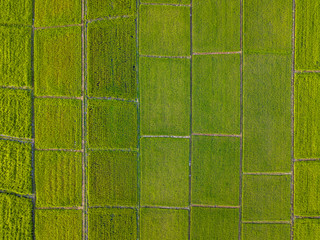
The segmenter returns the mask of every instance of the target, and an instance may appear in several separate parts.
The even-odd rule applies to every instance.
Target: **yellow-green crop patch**
[[[0,3],[0,23],[11,24],[17,24],[32,25],[32,0],[1,0]]]
[[[140,218],[141,230],[140,239],[145,240],[188,240],[188,210],[165,209],[147,208],[142,208],[140,211]]]
[[[0,140],[0,167],[1,171],[0,178],[0,190],[6,190],[22,194],[30,194],[32,191],[32,179],[31,172],[32,168],[31,163],[31,144],[17,142],[15,141],[4,140]]]
[[[35,151],[35,172],[36,194],[37,192],[36,203],[37,207],[64,207],[81,206],[82,202],[82,153],[76,152],[50,151]]]
[[[245,240],[261,240],[266,239],[264,240],[273,239],[282,240],[286,240],[290,239],[290,224],[269,224],[271,223],[265,224],[261,223],[263,224],[252,223],[254,224],[246,223],[248,224],[243,224],[243,230],[242,239]]]
[[[135,149],[137,146],[137,111],[136,104],[137,103],[113,100],[95,99],[90,99],[88,103],[88,131],[89,147],[99,149],[122,148],[128,148]]]
[[[129,99],[136,99],[136,46],[135,20],[132,16],[131,18],[111,19],[112,20],[99,21],[88,24],[88,92],[89,96],[100,97],[111,97]]]
[[[54,96],[81,96],[81,89],[82,85],[81,74],[81,27],[70,27],[66,28],[59,28],[39,29],[35,31],[34,67],[35,95]]]
[[[44,149],[50,149],[54,148],[65,149],[81,149],[81,136],[82,132],[81,125],[81,100],[75,99],[67,99],[45,98],[36,98],[34,102],[35,108],[35,144],[37,148]]]
[[[52,240],[63,239],[82,240],[82,211],[80,210],[51,209],[38,209],[35,213],[35,239],[41,239]]]
[[[317,240],[317,239],[320,235],[320,219],[295,219],[294,226],[294,239],[301,240]]]
[[[160,3],[175,4],[183,4],[187,5],[185,4],[190,4],[190,0],[142,0],[139,2],[144,3]]]
[[[89,179],[89,205],[94,206],[136,206],[137,202],[137,153],[133,152],[111,151],[91,151],[89,154],[89,169],[88,173]]]
[[[141,134],[144,135],[189,135],[190,129],[190,60],[188,59],[151,58],[147,57],[140,57],[140,93]]]

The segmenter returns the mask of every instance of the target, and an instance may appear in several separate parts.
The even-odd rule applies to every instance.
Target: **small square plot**
[[[286,240],[290,239],[290,232],[291,228],[290,224],[259,224],[256,223],[252,224],[243,224],[243,228],[242,239],[245,240],[268,240],[272,239],[281,240]]]
[[[167,209],[146,208],[142,208],[140,216],[141,226],[141,239],[144,240],[151,240],[149,239],[156,240],[188,240],[188,222],[189,224],[188,212],[187,210]]]
[[[67,28],[59,28],[39,29],[35,31],[35,50],[34,54],[35,62],[35,95],[52,96],[81,96],[82,85],[81,64],[81,27],[69,27]]]
[[[225,55],[209,55],[205,56],[197,55],[193,57],[192,98],[193,132],[200,133],[205,133],[236,134],[240,134],[240,54],[227,54]]]
[[[299,162],[295,162],[294,166],[295,170],[294,179],[294,194],[295,192],[294,201],[294,209],[295,215],[302,216],[320,216],[320,194],[319,190],[320,178],[320,161],[301,161]]]
[[[94,99],[90,99],[88,103],[88,136],[90,148],[99,149],[114,149],[118,148],[135,149],[137,146],[137,112],[136,103],[130,102],[112,100]]]
[[[41,239],[52,240],[63,239],[82,240],[82,210],[50,209],[38,209],[35,213],[35,235],[36,239]]]
[[[199,0],[193,0],[192,5],[192,18],[193,52],[223,52],[240,51],[240,0],[205,0],[207,1]]]
[[[32,105],[31,96],[31,91],[27,90],[21,90],[1,88],[0,89],[0,134],[14,137],[31,138],[31,123],[32,125],[31,114]]]
[[[137,212],[133,209],[108,208],[90,208],[88,213],[89,219],[89,226],[88,233],[89,239],[120,239],[133,240],[137,239]]]
[[[190,56],[190,7],[179,6],[145,5],[140,5],[139,39],[140,38],[139,44],[140,54],[145,55],[177,56]]]
[[[137,90],[136,87],[136,44],[135,23],[135,19],[133,17],[129,18],[114,19],[103,21],[98,21],[88,24],[88,92],[89,96],[100,97],[109,97],[129,99],[135,99]]]
[[[148,205],[161,206],[169,206],[184,207],[188,206],[189,192],[189,139],[173,138],[142,138],[141,143],[141,205],[150,206]]]
[[[82,9],[81,11],[82,4],[81,0],[51,0],[49,1],[35,1],[35,27],[54,26],[58,26],[76,24],[81,24]]]
[[[0,26],[0,43],[1,41],[0,50],[0,76],[1,74],[0,85],[3,86],[26,87],[31,87],[31,27],[26,27]]]
[[[320,124],[319,120],[320,116],[320,107],[319,109],[320,99],[319,97],[320,93],[320,73],[305,73],[301,74],[295,74],[294,103],[294,148],[294,152],[295,158],[299,159],[304,158],[320,158],[320,135],[318,134],[320,131]]]
[[[90,206],[136,206],[137,202],[137,153],[133,152],[107,151],[91,151],[89,154],[89,203]]]
[[[140,79],[141,125],[141,134],[146,135],[189,135],[190,131],[190,59],[184,59],[152,58],[144,57],[140,57]]]
[[[254,221],[271,221],[290,220],[290,198],[291,196],[290,191],[291,175],[279,175],[281,176],[273,175],[274,176],[266,175],[244,175],[243,182],[243,220]]]
[[[192,141],[192,190],[191,194],[192,198],[191,202],[194,204],[216,205],[233,206],[239,206],[239,200],[240,158],[240,138],[222,137],[198,136],[193,136]]]
[[[32,5],[33,0],[4,0],[0,1],[0,23],[5,24],[17,24],[32,25],[32,9],[33,3]]]
[[[23,194],[31,194],[32,190],[32,174],[31,176],[32,168],[32,161],[31,144],[14,141],[4,140],[0,140],[0,167],[1,171],[0,178],[0,189],[18,193]]]
[[[78,152],[50,151],[35,151],[35,158],[36,159],[35,166],[35,179],[37,195],[36,202],[37,207],[68,207],[81,206],[82,202],[82,153]]]
[[[75,99],[67,99],[45,98],[35,98],[35,144],[38,149],[81,149],[82,140],[81,139],[82,132],[81,123],[81,100]]]
[[[239,225],[239,209],[214,208],[191,207],[191,239],[223,239],[234,240],[238,239]]]
[[[320,219],[295,219],[294,226],[294,239],[301,240],[318,240],[320,235]]]

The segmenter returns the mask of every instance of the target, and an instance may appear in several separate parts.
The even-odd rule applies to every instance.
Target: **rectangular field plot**
[[[136,103],[112,100],[90,99],[88,103],[88,131],[89,147],[92,148],[102,149],[121,148],[130,148],[132,149],[137,147],[137,114]]]
[[[31,27],[26,27],[0,26],[0,39],[1,43],[0,48],[0,76],[1,74],[0,85],[3,86],[13,86],[17,87],[28,86],[30,87],[31,83]],[[0,5],[1,8],[1,2]]]
[[[27,138],[31,138],[31,108],[32,107],[31,100],[31,92],[26,90],[19,90],[0,88],[0,134],[9,136]]]
[[[32,211],[33,207],[32,204],[32,200],[11,195],[3,193],[0,193],[0,235],[2,239],[18,239],[29,240],[33,239],[32,236],[33,225],[32,222]]]
[[[81,125],[81,100],[75,99],[65,99],[43,98],[37,98],[35,101],[35,144],[38,149],[48,149],[52,148],[67,149],[81,149],[81,136],[82,132]]]
[[[0,178],[0,189],[18,193],[23,194],[30,194],[32,191],[32,179],[31,172],[32,168],[31,163],[31,159],[32,155],[31,150],[31,144],[17,142],[13,141],[5,140],[0,140],[0,167],[1,171]]]
[[[317,240],[320,235],[320,219],[295,219],[294,226],[294,239],[301,240]]]
[[[135,20],[132,16],[132,18],[113,19],[109,20],[93,22],[88,24],[88,92],[89,96],[100,97],[109,97],[129,99],[136,99],[136,46]]]
[[[105,208],[91,208],[88,213],[89,217],[89,226],[88,233],[89,239],[119,239],[132,240],[137,239],[137,218],[136,211],[132,209]]]
[[[245,240],[259,240],[266,239],[264,240],[271,239],[282,240],[286,240],[290,239],[290,224],[243,224],[242,230],[243,228],[242,239]]]
[[[35,154],[35,179],[37,195],[36,202],[37,207],[62,207],[81,206],[82,202],[82,153],[76,152],[50,151],[36,151]]]
[[[190,4],[190,0],[141,0],[141,3],[156,3],[161,4],[159,3],[173,4],[177,5],[182,4],[187,5],[185,4]]]
[[[82,211],[80,210],[50,209],[38,209],[35,213],[35,235],[36,239],[41,239],[52,240],[63,239],[82,240]]]
[[[140,209],[140,222],[141,228],[140,239],[143,240],[187,240],[188,238],[188,210],[165,209],[145,208]]]
[[[89,169],[88,173],[89,183],[89,206],[136,206],[137,202],[137,153],[131,152],[109,151],[91,151],[89,154]]]
[[[67,28],[61,28],[39,29],[35,31],[35,46],[34,55],[35,61],[34,65],[35,69],[35,95],[42,96],[81,96],[82,81],[81,78],[81,27],[69,27]]]
[[[32,25],[32,1],[34,0],[4,0],[0,1],[0,23],[11,24],[17,24]]]

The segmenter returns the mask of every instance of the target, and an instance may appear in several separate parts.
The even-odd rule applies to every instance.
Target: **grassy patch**
[[[205,1],[201,0],[193,0],[192,4],[193,42],[193,52],[217,52],[240,51],[240,4],[239,0],[209,0]]]
[[[319,19],[320,15],[320,2],[313,0],[300,0],[296,1],[295,16],[296,14],[295,25],[295,66],[296,70],[319,70],[320,68],[320,23]]]
[[[244,56],[243,108],[243,136],[244,172],[289,172],[291,168],[291,60],[291,56],[277,55],[251,55],[248,54]]]
[[[291,176],[289,175],[276,176],[258,175],[245,175],[243,179],[243,220],[255,221],[270,220],[290,220],[290,188]]]
[[[141,133],[145,135],[189,135],[190,129],[190,60],[186,59],[178,59],[156,58],[140,57],[140,76],[141,128]]]
[[[179,56],[190,56],[190,8],[186,7],[145,5],[141,5],[139,15],[140,15],[139,30],[139,48],[140,54],[147,55]]]
[[[35,95],[54,96],[81,96],[81,89],[82,85],[81,74],[81,27],[69,27],[66,28],[39,29],[35,31],[35,50],[34,54],[35,62]]]
[[[235,134],[240,134],[240,55],[236,54],[237,55],[218,55],[196,56],[193,57],[193,71],[192,95],[193,113],[193,132],[200,133],[212,133]]]
[[[111,100],[90,99],[88,107],[88,132],[89,144],[90,148],[98,148],[102,149],[115,148],[137,148],[137,114],[136,103]]]
[[[32,0],[2,0],[4,1],[0,1],[0,23],[11,24],[20,24],[31,25],[32,23]]]
[[[111,206],[136,206],[137,202],[137,153],[131,152],[103,151],[93,151],[89,153],[89,205],[102,206],[108,205]]]
[[[192,143],[192,203],[197,204],[220,205],[236,206],[239,205],[239,195],[240,161],[240,138],[220,137],[194,136]]]
[[[292,17],[292,0],[280,0],[276,1],[262,0],[248,0],[244,2],[244,27],[243,31],[244,35],[244,48],[246,52],[275,53],[289,53],[291,58]]]
[[[179,240],[188,240],[188,210],[163,209],[142,208],[140,217],[141,225],[141,239],[144,240],[174,240],[172,239]]]
[[[88,93],[90,96],[101,97],[112,97],[128,99],[136,99],[136,47],[135,24],[134,18],[124,18],[122,19],[117,19],[93,22],[88,24]]]
[[[22,198],[2,193],[0,195],[0,235],[2,239],[22,239],[27,240],[32,239],[32,230],[33,226],[32,221],[32,203],[31,199]]]
[[[134,240],[137,236],[136,211],[132,209],[103,208],[91,208],[88,213],[89,217],[89,239],[119,239]]]
[[[73,99],[63,99],[43,98],[35,99],[35,144],[37,148],[44,149],[50,148],[71,149],[81,149],[81,136],[82,132],[81,125],[81,100]]]
[[[32,171],[31,162],[31,145],[13,141],[4,140],[0,140],[0,160],[1,158],[0,165],[1,172],[0,177],[0,189],[14,192],[24,194],[30,194],[32,191],[32,182],[31,169]]]
[[[0,85],[5,86],[14,86],[18,87],[25,86],[31,86],[31,27],[14,27],[0,26],[0,39],[1,43],[0,50],[0,75],[1,73]]]
[[[48,1],[35,1],[35,27],[48,26],[55,26],[75,24],[81,24],[81,0],[52,0]]]
[[[48,151],[35,151],[35,157],[36,161],[35,166],[35,179],[37,195],[36,200],[37,207],[48,207],[81,206],[82,196],[82,154],[78,152]]]
[[[32,108],[31,99],[31,92],[26,90],[21,90],[7,89],[1,88],[0,91],[0,134],[5,135],[16,137],[31,138],[31,106]]]
[[[294,178],[295,188],[294,207],[294,211],[296,215],[303,216],[320,216],[320,194],[319,190],[320,178],[320,161],[312,161],[310,162],[295,162],[295,171]]]
[[[161,3],[176,4],[190,4],[190,0],[141,0],[141,3]]]
[[[319,120],[320,116],[320,111],[319,107],[320,101],[319,97],[320,91],[320,73],[304,73],[302,74],[297,74],[295,75],[294,110],[295,119],[294,128],[294,152],[295,158],[320,158],[320,138],[319,134],[320,128],[320,124]]]
[[[224,239],[238,239],[239,209],[210,208],[192,207],[191,212],[191,238],[196,240],[201,239],[213,239],[217,240]]]
[[[171,206],[188,206],[189,182],[189,139],[164,138],[141,138],[141,204],[144,205]]]
[[[44,209],[46,210],[40,209],[42,210],[36,210],[35,215],[35,235],[36,239],[43,239],[50,240],[63,239],[82,240],[82,210],[68,210],[56,209],[52,210]]]
[[[295,219],[294,228],[294,239],[303,240],[317,240],[320,235],[320,219]]]
[[[263,240],[268,240],[273,239],[282,240],[286,240],[290,239],[290,224],[243,224],[243,230],[242,239],[245,240],[258,240],[256,239]]]

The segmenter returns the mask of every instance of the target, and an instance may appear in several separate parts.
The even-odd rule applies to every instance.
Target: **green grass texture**
[[[222,137],[200,136],[192,136],[192,172],[191,176],[192,180],[191,183],[192,187],[191,194],[192,198],[191,202],[194,204],[235,206],[239,205],[239,190],[240,168],[240,138]]]
[[[37,193],[36,202],[37,207],[65,207],[82,206],[82,153],[76,152],[48,151],[35,151],[35,173],[36,195]]]
[[[291,76],[291,56],[268,54],[261,55],[255,54],[244,54],[243,77],[243,166],[244,172],[287,172],[291,171]]]
[[[315,240],[319,239],[320,233],[320,219],[295,219],[294,226],[294,239],[301,240]]]
[[[190,4],[190,0],[142,0],[139,2],[144,3],[155,3],[162,4],[160,3],[175,4]]]
[[[155,5],[141,5],[139,13],[139,50],[140,54],[145,55],[175,56],[190,56],[190,7],[183,7]]]
[[[139,74],[140,78],[140,99],[141,135],[189,135],[190,131],[190,60],[188,59],[151,58],[147,57],[140,57],[140,70]]]
[[[112,100],[96,99],[90,99],[88,103],[88,132],[89,148],[104,149],[128,148],[135,149],[137,146],[137,114],[136,103],[130,102]]]
[[[98,21],[88,24],[88,95],[96,97],[111,97],[129,99],[135,99],[137,90],[136,87],[136,45],[135,20],[132,16],[131,18],[114,19],[102,21]]]
[[[81,27],[70,27],[66,28],[59,28],[39,29],[35,31],[34,68],[34,73],[35,95],[41,96],[81,96],[82,85],[81,72]]]
[[[31,28],[29,27],[0,26],[0,43],[1,41],[0,50],[0,76],[1,74],[0,85],[3,86],[8,86],[21,87],[25,86],[30,87],[31,85]],[[1,9],[1,2],[0,7]]]
[[[140,211],[140,222],[141,230],[140,239],[143,240],[188,240],[188,210],[166,209],[142,208]]]
[[[141,173],[140,180],[141,178],[141,192],[140,199],[141,205],[166,206],[184,207],[188,206],[189,190],[189,139],[171,138],[142,138],[141,143],[140,159]]]
[[[34,102],[35,108],[35,144],[37,148],[44,149],[81,149],[81,137],[82,133],[81,122],[81,100],[75,99],[66,99],[44,98],[36,98]]]
[[[0,2],[0,23],[5,24],[15,24],[32,25],[32,0],[3,0],[1,1]]]
[[[35,238],[38,239],[55,240],[59,239],[82,240],[82,210],[52,209],[39,209],[35,211]]]
[[[199,0],[193,0],[192,5],[192,30],[193,52],[225,52],[240,51],[240,4],[239,0],[205,0],[207,1]]]
[[[2,239],[20,239],[29,240],[33,239],[32,236],[33,227],[32,218],[32,210],[33,208],[31,199],[21,198],[16,196],[3,193],[0,193],[0,235]]]
[[[97,239],[114,240],[118,239],[133,240],[137,238],[137,212],[133,209],[106,208],[90,208],[88,212],[89,222],[89,226],[88,233],[89,239]]]
[[[268,240],[272,239],[281,240],[286,240],[290,239],[290,224],[269,224],[271,223],[265,224],[252,224],[248,223],[242,225],[243,232],[242,237],[243,240]]]
[[[22,194],[30,194],[32,191],[32,178],[31,174],[32,168],[31,156],[32,158],[31,148],[31,144],[16,142],[17,141],[0,140],[0,160],[1,158],[0,165],[1,172],[0,177],[0,189]]]
[[[27,90],[18,90],[12,89],[0,88],[0,134],[14,137],[31,138],[31,122],[32,124],[31,115],[31,109],[32,105],[31,96],[31,92]]]
[[[206,133],[212,134],[216,133],[223,134],[240,134],[240,55],[236,54],[229,55],[208,55],[204,56],[200,55],[194,55],[192,63],[192,122],[193,132],[198,133]]]
[[[133,207],[137,205],[137,197],[138,193],[137,188],[137,153],[133,152],[109,151],[90,151],[88,159],[89,197],[89,205],[94,206],[131,206]]]

